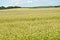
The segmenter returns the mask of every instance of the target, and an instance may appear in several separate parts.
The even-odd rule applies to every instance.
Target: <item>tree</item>
[[[5,7],[3,6],[1,6],[0,9],[5,9]]]

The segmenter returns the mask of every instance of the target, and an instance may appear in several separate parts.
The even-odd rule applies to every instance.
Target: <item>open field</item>
[[[20,8],[22,9],[10,9],[4,10],[0,10],[0,40],[60,40],[60,8],[42,8],[34,9],[30,9],[24,8],[26,9]]]

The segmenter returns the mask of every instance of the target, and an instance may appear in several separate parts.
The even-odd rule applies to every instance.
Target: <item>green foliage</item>
[[[9,9],[16,8],[20,8],[22,7],[16,6],[9,6],[7,7],[1,6],[0,9]]]
[[[60,6],[60,5],[56,6],[43,6],[31,7],[26,7],[14,6],[9,6],[7,7],[1,6],[0,9],[8,9],[19,8],[59,8]]]

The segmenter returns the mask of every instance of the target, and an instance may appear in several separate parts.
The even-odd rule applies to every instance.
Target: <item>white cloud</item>
[[[11,5],[14,5],[12,6],[17,5],[18,5],[26,3],[32,3],[34,1],[29,0],[25,1],[19,0],[11,0]]]
[[[46,0],[34,0],[38,2],[44,2],[48,0]]]
[[[26,1],[30,3],[34,1]]]
[[[9,3],[5,4],[7,6],[16,6],[27,5],[31,5],[33,3],[43,3],[47,0],[10,0]]]
[[[34,2],[38,2],[42,3],[46,1],[47,0],[10,0],[10,5],[8,6],[19,6],[25,4],[29,4]]]
[[[11,0],[11,4],[16,5],[17,5],[21,3],[21,0]]]

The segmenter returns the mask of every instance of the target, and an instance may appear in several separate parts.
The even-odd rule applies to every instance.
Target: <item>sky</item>
[[[60,0],[0,0],[0,6],[7,6],[5,7],[10,6],[19,6],[24,7],[28,7],[41,6],[49,6],[60,5]]]

